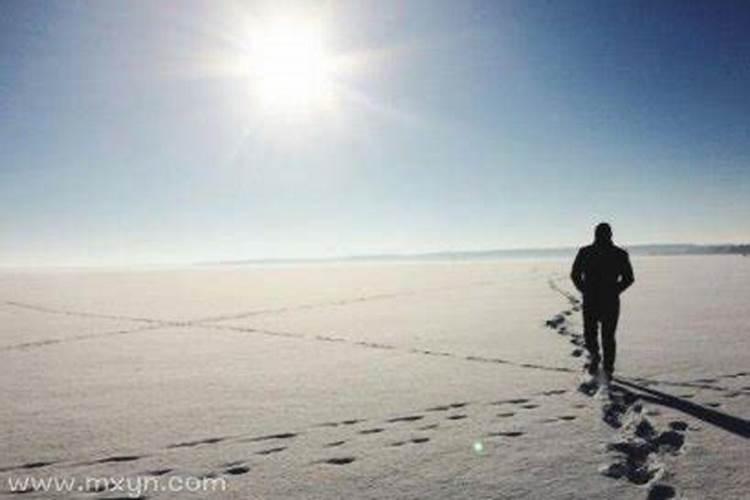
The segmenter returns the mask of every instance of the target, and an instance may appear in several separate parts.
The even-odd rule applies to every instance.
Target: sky
[[[0,5],[0,266],[165,263],[262,258],[321,257],[360,254],[567,246],[587,244],[597,221],[610,221],[619,244],[674,242],[726,243],[750,240],[750,2],[595,1],[477,1],[359,0],[309,2],[133,1],[4,1]],[[275,26],[315,26],[314,44],[304,37],[286,61],[300,59],[286,88],[271,77],[261,40]],[[312,45],[325,52],[325,98],[316,94],[311,71]]]

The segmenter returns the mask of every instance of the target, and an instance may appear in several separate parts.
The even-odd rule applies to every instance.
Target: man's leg
[[[589,373],[594,374],[598,371],[598,367],[600,359],[598,340],[598,315],[596,309],[591,305],[584,304],[583,313],[584,339],[586,348],[590,356],[590,360],[588,369]]]
[[[616,355],[616,341],[615,337],[619,314],[619,300],[605,307],[601,318],[602,324],[602,336],[603,358],[604,358],[603,367],[606,373],[610,375],[614,372],[615,359]]]

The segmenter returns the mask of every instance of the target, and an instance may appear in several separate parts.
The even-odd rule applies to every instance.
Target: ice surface
[[[6,493],[10,477],[156,476],[224,476],[229,488],[216,498],[605,498],[742,498],[750,488],[747,476],[750,386],[749,339],[750,259],[734,256],[634,258],[637,283],[625,294],[618,338],[618,377],[600,400],[581,385],[580,313],[567,277],[569,262],[561,260],[335,265],[140,271],[4,273],[0,277],[0,480]],[[24,498],[109,498],[124,495],[111,491],[53,494],[37,491],[24,494]],[[212,495],[148,491],[147,498],[206,498]]]

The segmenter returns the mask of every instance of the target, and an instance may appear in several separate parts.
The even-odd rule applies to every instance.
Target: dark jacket
[[[572,267],[571,278],[576,287],[584,295],[584,300],[614,299],[634,282],[633,270],[626,251],[610,243],[596,243],[583,247],[579,250]]]

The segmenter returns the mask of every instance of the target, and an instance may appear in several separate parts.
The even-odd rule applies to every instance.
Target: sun
[[[303,114],[330,107],[334,98],[334,59],[326,50],[323,30],[319,24],[309,21],[287,19],[274,22],[257,30],[254,34],[249,55],[250,61],[250,72],[256,96],[261,107],[268,112],[279,114]]]

